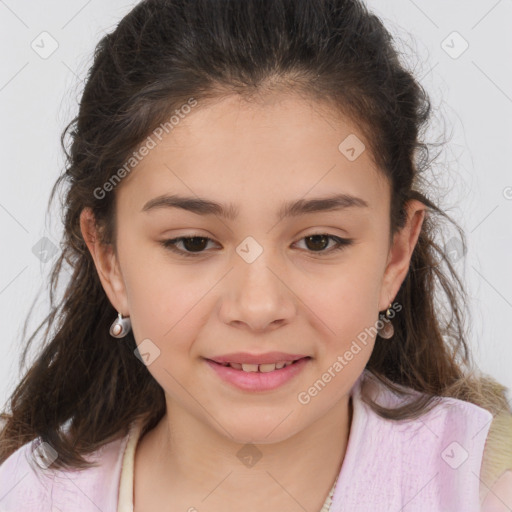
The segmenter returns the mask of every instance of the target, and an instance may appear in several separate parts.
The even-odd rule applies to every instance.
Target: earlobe
[[[102,243],[98,235],[94,215],[90,208],[84,208],[81,213],[80,218],[80,226],[82,235],[92,257],[101,283],[113,307],[127,317],[128,312],[125,288],[117,259],[111,245],[106,245]]]

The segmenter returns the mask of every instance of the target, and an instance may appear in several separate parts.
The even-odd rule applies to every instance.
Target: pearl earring
[[[383,322],[383,326],[378,328],[378,335],[382,338],[386,339],[390,339],[394,334],[394,328],[392,322],[388,319],[391,317],[391,313],[390,309],[392,305],[391,302],[386,312],[386,318],[378,321]]]
[[[112,337],[119,338],[125,337],[129,333],[131,329],[131,321],[129,317],[123,318],[122,314],[118,312],[118,317],[112,324],[110,328],[109,332]]]

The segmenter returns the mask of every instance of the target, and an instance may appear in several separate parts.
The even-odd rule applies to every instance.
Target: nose
[[[263,251],[257,259],[249,263],[242,258],[235,262],[235,266],[227,277],[223,293],[220,312],[222,321],[233,326],[237,326],[256,332],[262,332],[274,329],[289,323],[296,313],[297,298],[287,280],[286,273],[277,263],[277,259],[272,257],[271,251]]]

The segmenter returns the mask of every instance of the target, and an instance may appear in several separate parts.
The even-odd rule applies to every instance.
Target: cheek
[[[354,329],[366,327],[368,323],[376,321],[378,313],[376,305],[378,301],[378,294],[379,288],[376,284],[378,276],[364,268],[360,271],[352,267],[350,272],[340,271],[339,275],[333,277],[322,286],[315,287],[314,293],[308,293],[306,303],[319,318],[323,320],[332,336],[353,334]]]
[[[148,338],[158,346],[162,353],[171,349],[174,354],[182,353],[188,351],[196,335],[207,320],[205,309],[208,302],[208,292],[215,284],[214,275],[211,279],[189,266],[180,267],[153,261],[151,265],[134,259],[124,273],[134,336],[138,344]]]
[[[140,354],[149,353],[149,360],[144,363],[153,377],[168,394],[179,397],[183,395],[183,388],[193,387],[193,383],[189,381],[190,365],[196,365],[191,359],[199,354],[192,353],[197,335],[206,320],[203,309],[206,302],[201,300],[212,285],[205,287],[204,278],[195,282],[182,274],[171,275],[168,267],[167,273],[158,273],[156,268],[149,265],[145,268],[135,267],[126,273],[127,289],[129,293],[130,312],[132,317],[132,329]]]
[[[326,280],[323,287],[314,287],[315,293],[309,294],[304,302],[313,313],[310,317],[313,329],[320,333],[319,338],[321,342],[317,344],[318,357],[322,362],[322,371],[333,366],[333,373],[343,373],[348,381],[356,378],[363,370],[371,355],[374,346],[378,316],[379,287],[375,284],[379,278],[375,265],[370,273],[367,266],[362,264],[351,268],[351,272],[341,272],[330,281]],[[342,356],[342,361],[338,360],[338,356]]]

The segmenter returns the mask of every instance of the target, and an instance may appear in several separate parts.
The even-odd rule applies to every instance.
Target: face
[[[327,414],[346,395],[363,370],[373,349],[378,312],[388,308],[407,272],[410,256],[421,222],[388,247],[390,186],[372,162],[368,148],[349,160],[343,141],[350,135],[369,147],[356,125],[341,116],[336,123],[323,107],[289,95],[250,104],[234,97],[192,111],[150,151],[116,189],[117,229],[117,256],[101,257],[102,248],[90,246],[105,290],[115,308],[131,319],[133,332],[141,353],[146,353],[148,369],[165,391],[169,415],[191,415],[215,432],[238,442],[270,443],[288,438]],[[300,371],[274,389],[247,390],[224,380],[206,360],[241,351],[259,355],[274,351],[308,356]],[[193,207],[183,208],[156,199],[166,195],[184,196],[218,203],[230,216],[223,216],[218,209]],[[344,194],[358,199],[336,205],[313,201]],[[331,378],[314,393],[307,392],[331,367]],[[350,361],[343,355],[352,350]]]

